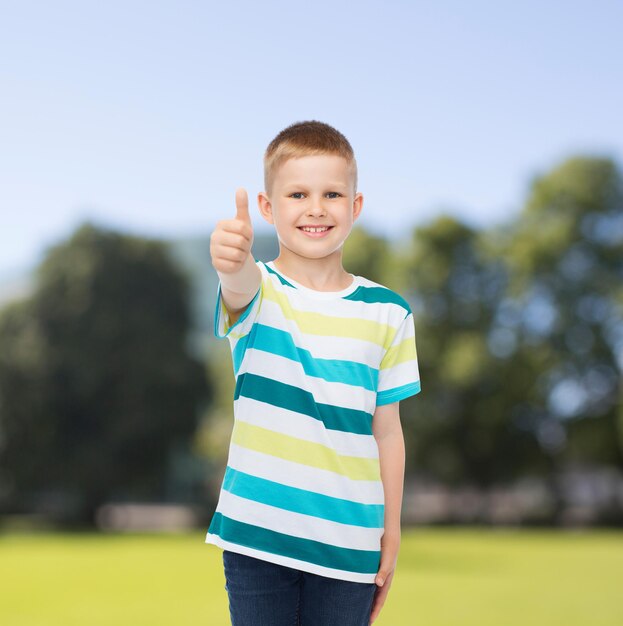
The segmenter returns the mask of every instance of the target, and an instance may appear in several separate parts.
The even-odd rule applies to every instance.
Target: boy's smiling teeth
[[[304,226],[300,226],[302,227],[297,227],[307,232],[323,232],[331,228],[330,226],[322,226],[316,227]]]

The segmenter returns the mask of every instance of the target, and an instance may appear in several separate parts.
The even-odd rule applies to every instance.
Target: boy
[[[228,461],[216,510],[205,539],[223,549],[223,559],[232,625],[368,626],[377,618],[391,585],[399,547],[405,452],[399,413],[399,401],[420,391],[413,316],[408,304],[400,295],[373,281],[346,272],[342,265],[342,247],[362,209],[363,197],[357,190],[357,167],[351,145],[341,133],[325,123],[310,121],[293,124],[279,133],[268,146],[264,159],[265,191],[258,194],[258,207],[264,219],[275,226],[279,241],[279,257],[267,263],[255,261],[251,253],[253,234],[246,192],[240,188],[236,194],[236,219],[219,221],[211,237],[212,263],[219,276],[214,333],[229,338],[235,379],[234,418]]]

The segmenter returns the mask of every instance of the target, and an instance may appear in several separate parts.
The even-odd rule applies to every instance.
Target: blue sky
[[[334,125],[348,137],[355,149],[364,201],[361,223],[392,238],[444,211],[480,226],[505,221],[520,209],[531,177],[575,153],[610,156],[623,163],[622,2],[615,0],[503,3],[491,1],[385,2],[254,2],[64,1],[0,1],[0,275],[37,263],[47,246],[65,237],[84,219],[142,234],[169,237],[210,233],[217,220],[235,215],[234,193],[239,185],[249,190],[253,222],[259,233],[271,231],[256,209],[255,197],[262,188],[262,154],[274,134],[295,120],[318,119]]]

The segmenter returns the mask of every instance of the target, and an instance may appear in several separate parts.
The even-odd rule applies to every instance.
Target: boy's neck
[[[332,255],[318,259],[281,254],[273,260],[274,266],[279,272],[306,287],[318,291],[340,291],[349,287],[353,280],[350,274],[343,269],[341,255],[337,256]]]

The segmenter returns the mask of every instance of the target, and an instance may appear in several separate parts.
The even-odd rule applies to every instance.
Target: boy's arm
[[[384,493],[385,510],[384,533],[381,539],[381,555],[379,568],[375,580],[377,586],[370,615],[370,624],[376,620],[386,600],[394,575],[400,543],[400,515],[402,502],[405,460],[405,448],[399,413],[399,401],[389,404],[377,406],[373,418],[373,433],[378,446],[380,467]]]
[[[218,274],[221,285],[221,295],[230,320],[230,326],[236,322],[256,294],[261,284],[261,272],[251,253],[251,249],[253,241],[253,229],[248,207],[248,197],[245,189],[239,188],[236,192],[236,203],[237,211],[234,219],[221,220],[217,223],[210,240],[210,249],[213,265]]]
[[[385,497],[385,526],[384,538],[399,543],[401,533],[400,522],[403,494],[405,459],[405,447],[399,412],[399,401],[376,407],[372,424],[374,436],[378,446],[381,475]]]
[[[217,271],[221,284],[221,295],[229,316],[230,326],[234,324],[242,314],[257,292],[261,283],[261,272],[255,261],[252,254],[249,254],[241,269],[237,272],[224,274]]]

